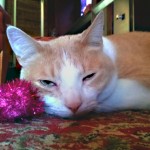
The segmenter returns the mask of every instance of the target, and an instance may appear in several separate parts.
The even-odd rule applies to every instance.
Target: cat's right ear
[[[6,31],[8,39],[12,49],[14,52],[21,66],[24,66],[25,64],[28,60],[29,59],[35,54],[36,54],[38,49],[41,47],[39,43],[31,37],[21,30],[13,26],[8,26]]]
[[[103,44],[102,38],[103,34],[104,18],[104,14],[102,10],[96,17],[93,21],[91,25],[89,26],[87,30],[85,30],[82,34],[82,39],[83,37],[82,42],[83,42],[89,45],[95,46],[99,46]]]

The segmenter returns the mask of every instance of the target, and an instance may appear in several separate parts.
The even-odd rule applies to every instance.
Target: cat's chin
[[[65,111],[61,112],[63,111],[59,112],[53,111],[48,108],[50,107],[45,107],[45,113],[51,116],[54,116],[66,119],[79,119],[84,118],[88,116],[90,115],[88,114],[90,114],[94,111],[81,111],[74,113],[73,113],[70,111]]]

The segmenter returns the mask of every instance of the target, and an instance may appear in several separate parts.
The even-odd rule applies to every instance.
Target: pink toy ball
[[[44,112],[44,105],[42,101],[41,102],[41,98],[38,94],[38,90],[34,87],[33,87],[31,83],[27,81],[18,79],[16,79],[12,81],[7,83],[0,86],[0,122],[4,122],[15,121],[16,119],[20,119],[23,120],[26,118],[30,118],[39,116],[43,114]]]

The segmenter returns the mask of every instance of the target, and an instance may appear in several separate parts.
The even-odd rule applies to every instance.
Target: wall
[[[130,31],[150,31],[150,0],[142,0],[144,1],[138,0],[115,0],[114,3],[114,32],[115,34],[120,33],[122,33]],[[116,20],[116,14],[122,14],[120,13],[125,13],[125,20],[121,21],[122,20]]]
[[[114,3],[114,34],[122,33],[127,32],[130,30],[130,25],[129,10],[129,0],[115,0]],[[116,16],[118,14],[122,14],[124,13],[125,15],[125,19],[123,20],[118,19],[117,21]]]

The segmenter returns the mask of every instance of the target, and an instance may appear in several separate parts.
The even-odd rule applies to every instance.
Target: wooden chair
[[[10,24],[11,22],[10,16],[8,14],[0,5],[0,84],[5,82],[7,73],[8,65],[9,61],[10,49],[7,38],[6,34],[6,30],[7,24]]]

